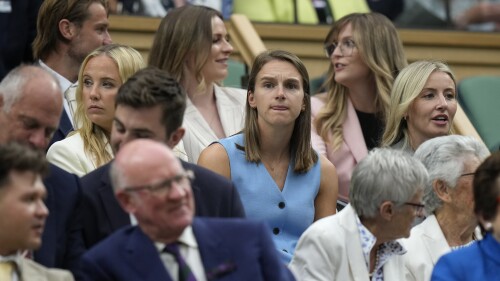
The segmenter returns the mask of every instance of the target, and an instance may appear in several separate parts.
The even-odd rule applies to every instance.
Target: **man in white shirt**
[[[57,78],[64,94],[64,110],[62,114],[58,130],[54,135],[51,143],[65,138],[68,133],[74,128],[73,115],[76,105],[75,93],[76,87],[70,87],[77,82],[80,65],[88,54],[99,47],[111,43],[111,38],[108,32],[108,21],[107,0],[45,0],[39,10],[37,25],[37,35],[33,43],[33,49],[34,57],[42,67],[53,73]]]

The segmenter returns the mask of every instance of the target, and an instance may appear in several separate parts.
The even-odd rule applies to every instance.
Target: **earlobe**
[[[66,19],[61,19],[63,20],[59,21],[59,26],[58,24],[60,34],[65,38],[65,39],[70,40],[72,39],[75,33],[74,27],[75,28],[74,24],[70,22],[70,21]]]
[[[443,180],[437,179],[432,182],[432,186],[434,191],[439,198],[444,202],[450,202],[451,198],[450,195],[449,190],[446,184]]]
[[[381,217],[386,220],[391,220],[394,214],[394,205],[393,203],[389,201],[385,201],[380,205],[379,210]]]
[[[256,108],[255,102],[254,95],[251,91],[248,91],[248,102],[251,108]]]
[[[124,210],[128,213],[130,214],[134,214],[136,209],[132,199],[130,195],[124,191],[119,191],[115,193],[117,200],[122,208]]]
[[[182,127],[181,127],[177,129],[170,135],[167,145],[168,144],[169,147],[173,148],[180,142],[183,137],[185,133],[185,129]]]

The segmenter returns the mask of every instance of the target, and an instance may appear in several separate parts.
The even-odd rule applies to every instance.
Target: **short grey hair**
[[[39,66],[33,65],[20,65],[15,68],[8,73],[0,83],[0,95],[3,99],[3,106],[1,110],[6,113],[9,113],[12,107],[22,96],[24,87],[28,84],[29,81],[34,78],[45,74],[56,82],[58,89],[60,86],[58,80],[50,73]],[[61,97],[62,100],[62,94]]]
[[[115,192],[123,188],[127,185],[127,182],[125,178],[125,175],[122,169],[116,163],[116,161],[112,161],[110,164],[110,168],[109,173],[114,193]]]
[[[423,190],[428,178],[427,171],[422,163],[406,152],[389,148],[375,148],[361,161],[358,164],[353,171],[350,186],[350,200],[351,204],[359,216],[372,218],[377,216],[380,205],[385,201],[392,201],[398,206],[402,205],[414,196],[418,191]]]
[[[480,141],[472,137],[456,135],[450,135],[446,136],[436,137],[422,143],[415,152],[414,157],[420,160],[428,170],[429,178],[425,186],[423,199],[426,211],[429,215],[442,206],[442,201],[435,193],[432,185],[435,180],[442,180],[451,188],[455,188],[458,180],[464,169],[465,163],[471,160],[471,157],[476,159],[482,162],[490,153],[486,146]]]

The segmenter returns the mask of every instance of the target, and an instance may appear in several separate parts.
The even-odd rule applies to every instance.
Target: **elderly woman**
[[[296,251],[290,266],[298,280],[330,281],[335,280],[347,281],[352,280],[373,280],[400,281],[404,280],[403,255],[406,251],[396,239],[409,236],[412,223],[416,216],[421,216],[424,206],[421,202],[423,190],[428,178],[427,171],[420,161],[401,151],[387,148],[378,148],[371,151],[354,169],[351,181],[350,204],[337,214],[318,221],[306,230],[299,240]]]
[[[256,57],[249,78],[245,125],[243,132],[215,143],[211,145],[202,152],[198,163],[232,180],[238,190],[248,218],[266,221],[273,233],[274,240],[284,262],[289,263],[298,239],[305,229],[316,220],[335,213],[335,204],[337,197],[337,180],[335,168],[325,157],[318,156],[311,146],[310,140],[311,112],[308,74],[304,65],[297,56],[285,51],[276,50],[263,53]]]
[[[481,229],[483,230],[484,239],[477,242],[470,246],[447,254],[440,258],[433,271],[431,281],[465,281],[488,280],[500,280],[500,264],[500,152],[496,152],[489,157],[479,166],[474,175],[473,190],[475,204],[474,211],[479,221]]]
[[[330,61],[330,65],[325,86],[328,90],[311,98],[313,123],[312,130],[312,146],[321,154],[327,157],[337,168],[339,180],[339,199],[348,202],[349,186],[352,171],[358,162],[367,155],[368,151],[379,145],[384,126],[385,118],[389,108],[390,93],[394,80],[398,74],[407,64],[402,44],[395,27],[385,16],[375,13],[354,13],[340,19],[334,23],[325,40],[325,50]]]
[[[453,119],[457,110],[457,101],[456,80],[450,68],[444,63],[437,61],[417,61],[404,68],[397,77],[391,92],[390,108],[387,116],[385,129],[382,139],[382,146],[390,146],[394,148],[402,149],[412,154],[424,141],[434,137],[448,135],[452,128]]]
[[[453,135],[433,138],[421,144],[413,156],[423,162],[429,173],[429,180],[424,191],[424,202],[428,216],[423,222],[412,229],[410,238],[403,241],[408,253],[404,255],[407,281],[429,281],[433,268],[440,256],[448,252],[471,245],[480,236],[479,231],[475,232],[477,225],[477,220],[473,210],[473,199],[472,184],[475,170],[479,165],[490,153],[483,143],[471,137]]]

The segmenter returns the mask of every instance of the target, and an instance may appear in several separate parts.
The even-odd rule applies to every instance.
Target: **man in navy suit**
[[[194,218],[194,201],[190,183],[193,176],[192,171],[184,169],[179,160],[169,148],[163,144],[152,140],[143,139],[130,142],[121,148],[112,164],[110,174],[115,195],[123,209],[136,218],[139,226],[128,226],[117,231],[84,254],[81,263],[84,280],[114,280],[118,281],[133,280],[211,280],[219,279],[234,280],[268,280],[277,281],[294,279],[287,267],[280,261],[267,228],[264,224],[241,219],[203,218]]]
[[[33,57],[38,60],[38,64],[56,76],[58,80],[64,95],[64,105],[58,129],[54,134],[51,144],[56,141],[64,139],[73,128],[73,113],[76,105],[75,90],[74,83],[77,82],[78,74],[81,64],[88,54],[99,47],[111,43],[111,38],[108,32],[108,23],[107,0],[44,0],[39,10],[37,22],[37,32],[33,44]]]
[[[0,84],[0,144],[11,142],[20,142],[40,150],[45,151],[57,127],[62,109],[62,100],[60,87],[55,77],[40,67],[36,66],[20,66],[11,71]],[[55,267],[75,270],[78,259],[84,250],[78,208],[81,196],[81,191],[78,178],[51,164],[50,171],[44,182],[47,192],[46,204],[50,212],[48,216],[42,238],[42,247],[34,253],[34,260],[48,267]]]
[[[181,127],[186,106],[186,96],[179,84],[164,71],[151,67],[140,71],[135,74],[120,88],[116,98],[115,118],[111,134],[111,143],[114,151],[118,152],[123,145],[137,138],[147,138],[161,142],[173,149],[180,142],[184,134],[184,128]],[[83,217],[85,246],[89,248],[119,228],[131,224],[131,218],[119,205],[114,195],[110,181],[108,164],[88,174],[81,179],[83,194]],[[238,194],[232,183],[226,179],[208,170],[193,164],[182,161],[182,166],[194,172],[195,178],[192,184],[196,207],[196,216],[225,217],[244,217],[244,211]]]

